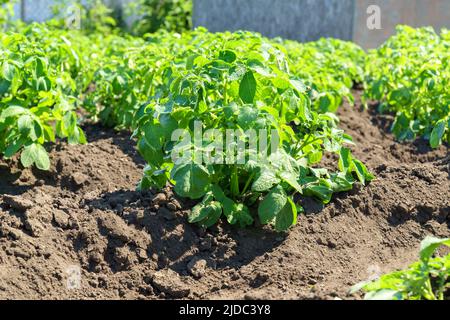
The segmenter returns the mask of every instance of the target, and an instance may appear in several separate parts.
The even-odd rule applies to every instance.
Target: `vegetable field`
[[[52,22],[44,24],[16,25],[0,35],[0,247],[0,298],[68,298],[131,299],[214,298],[279,299],[294,298],[346,299],[365,298],[416,299],[449,299],[450,176],[448,145],[450,141],[450,33],[444,29],[440,34],[429,28],[414,29],[403,25],[381,48],[367,52],[352,43],[330,38],[308,43],[266,38],[253,32],[211,33],[202,28],[180,34],[161,31],[139,37],[113,32],[62,30]],[[79,282],[72,283],[74,272]]]

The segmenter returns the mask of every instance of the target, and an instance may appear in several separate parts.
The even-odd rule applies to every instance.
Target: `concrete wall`
[[[20,0],[23,2],[23,6],[24,12],[17,16],[22,17],[26,22],[34,21],[41,22],[50,19],[53,15],[53,11],[52,9],[55,4],[62,3],[71,3],[71,0]],[[106,2],[111,6],[115,6],[122,2],[130,2],[130,0],[107,0]]]
[[[52,17],[52,7],[56,1],[50,0],[24,0],[24,6],[23,4],[24,11],[22,14],[22,18],[26,21],[34,21],[41,22],[46,20]]]
[[[269,37],[274,37],[278,36],[303,41],[315,40],[321,37],[334,37],[346,40],[352,39],[357,43],[366,48],[373,48],[378,46],[394,33],[397,24],[407,24],[413,26],[421,26],[430,25],[439,30],[444,27],[450,28],[450,0],[194,0],[194,14],[193,18],[194,26],[204,26],[213,31],[218,31],[244,29],[257,31]],[[366,9],[371,5],[377,5],[381,10],[381,30],[370,30],[367,26],[367,20],[369,16]]]
[[[433,26],[436,31],[440,30],[445,27],[450,28],[450,0],[355,0],[355,13],[353,33],[353,37],[354,41],[367,48],[374,48],[381,44],[395,32],[395,27],[399,24],[405,24],[416,27],[425,26]],[[369,30],[367,27],[367,19],[368,15],[366,11],[369,5],[378,5],[381,10],[381,30]]]
[[[353,0],[194,0],[194,12],[193,21],[195,26],[205,26],[212,32],[227,30],[233,31],[243,29],[259,32],[269,37],[275,37],[280,36],[285,38],[306,41],[316,40],[322,36],[333,37],[350,40],[352,36],[354,4]]]

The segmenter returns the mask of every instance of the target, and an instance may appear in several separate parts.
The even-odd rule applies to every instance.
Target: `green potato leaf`
[[[172,178],[175,182],[175,190],[180,196],[189,198],[194,199],[198,199],[205,195],[209,188],[211,183],[209,174],[207,170],[201,165],[194,163],[187,163],[189,164],[176,165],[172,171]]]
[[[257,84],[256,80],[252,71],[247,71],[247,72],[243,77],[240,83],[239,90],[239,95],[243,102],[247,104],[252,104],[254,101],[255,96],[256,92]]]
[[[430,138],[430,144],[432,148],[438,148],[438,146],[442,143],[442,139],[444,135],[446,127],[446,122],[443,118],[442,120],[438,121],[432,131]]]
[[[276,186],[270,191],[259,205],[258,210],[259,219],[262,224],[267,224],[273,221],[277,215],[285,206],[288,201],[288,198],[284,190],[281,186]]]
[[[297,208],[294,202],[289,198],[287,198],[287,201],[285,205],[281,210],[281,211],[277,213],[275,221],[275,229],[280,232],[288,230],[291,226],[296,224],[297,220]]]
[[[43,146],[38,144],[34,143],[24,147],[21,156],[21,162],[24,167],[29,167],[34,164],[35,164],[38,169],[46,171],[50,169],[50,161],[47,152]]]

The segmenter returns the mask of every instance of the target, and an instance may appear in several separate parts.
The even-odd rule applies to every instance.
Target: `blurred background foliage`
[[[107,33],[124,31],[140,36],[163,29],[168,31],[181,33],[192,28],[192,0],[131,0],[127,1],[117,0],[55,0],[52,6],[53,18],[51,24],[57,27],[64,28],[72,27],[68,23],[68,19],[78,14],[75,20],[79,20],[79,28],[89,33],[96,32]],[[19,23],[20,16],[13,20],[14,16],[14,6],[19,5],[24,6],[24,2],[20,0],[0,0],[0,25],[4,31],[10,24]],[[77,23],[77,21],[70,21],[70,23]]]
[[[19,1],[17,0],[12,0],[14,1],[8,0],[0,0],[0,29],[2,30],[6,30],[6,29],[12,20],[14,16],[14,5]]]
[[[183,32],[192,28],[192,0],[140,0],[133,2],[131,2],[126,11],[130,15],[137,15],[138,17],[132,26],[132,33],[139,35],[143,35],[147,33],[153,33],[161,29],[164,29],[170,32]]]
[[[118,22],[117,18],[114,14],[114,9],[101,0],[59,0],[52,8],[54,16],[53,23],[62,28],[70,27],[79,23],[79,28],[89,33],[95,32],[106,33],[110,33],[118,26]]]

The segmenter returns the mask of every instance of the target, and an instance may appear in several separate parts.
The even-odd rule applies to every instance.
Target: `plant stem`
[[[242,192],[241,191],[241,195],[244,195],[248,188],[255,175],[255,172],[253,172],[250,176],[245,185]]]
[[[226,106],[228,104],[227,99],[227,82],[228,78],[226,77],[225,76],[224,83],[224,93],[223,97],[224,101],[224,106]]]
[[[239,186],[238,169],[236,165],[233,168],[233,170],[231,178],[231,192],[234,197],[235,197],[239,195]]]
[[[322,139],[324,137],[317,137],[314,139],[310,141],[308,141],[310,136],[309,136],[307,140],[303,143],[299,149],[301,150],[305,147],[313,143]]]
[[[437,300],[436,296],[434,295],[430,279],[429,277],[426,282],[426,285],[429,297],[430,297],[430,300]]]

